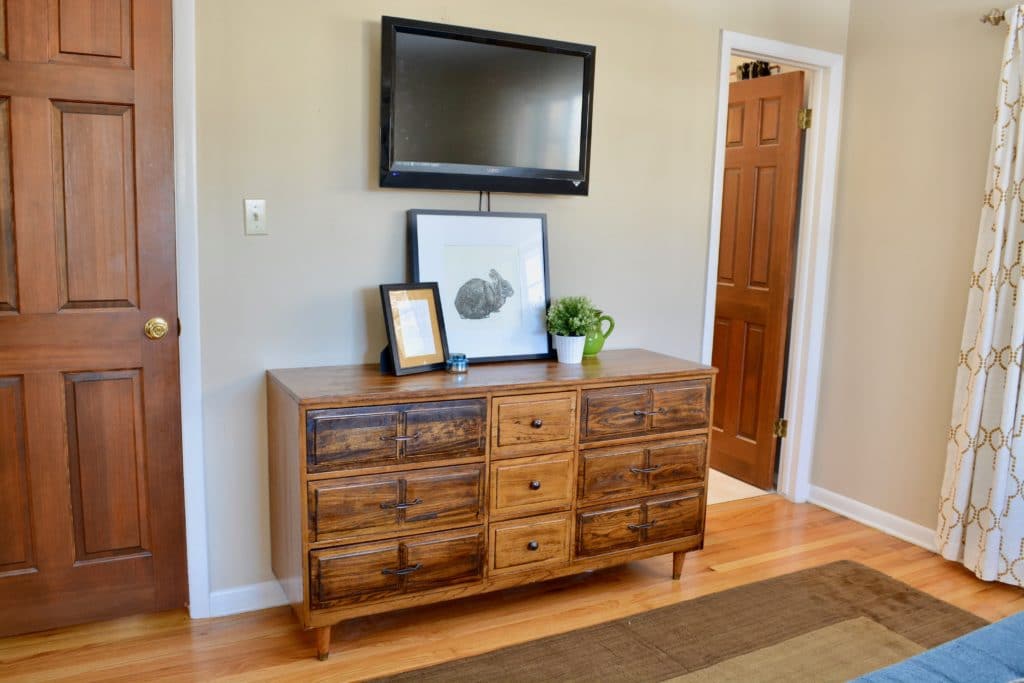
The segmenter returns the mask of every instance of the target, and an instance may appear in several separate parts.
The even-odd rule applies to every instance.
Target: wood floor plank
[[[841,559],[856,560],[991,621],[1024,610],[1024,590],[1005,585],[982,582],[959,564],[812,505],[797,505],[770,494],[709,507],[705,550],[688,555],[681,582],[670,581],[671,555],[587,574],[437,605],[353,620],[335,629],[330,660],[318,663],[313,656],[313,634],[302,632],[287,607],[222,618],[193,621],[182,611],[146,615],[0,640],[0,679],[24,681],[280,680],[331,681],[358,680],[447,661],[645,611],[736,586]]]

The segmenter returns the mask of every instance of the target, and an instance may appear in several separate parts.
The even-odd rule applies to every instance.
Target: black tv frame
[[[587,195],[589,191],[590,158],[594,82],[595,46],[387,16],[382,18],[379,185],[383,187],[547,194]],[[421,171],[395,168],[393,138],[394,122],[393,93],[395,78],[395,37],[398,32],[412,33],[503,46],[582,56],[584,60],[583,109],[580,145],[580,169],[573,171],[516,167],[480,167],[487,171],[476,174],[439,171]]]

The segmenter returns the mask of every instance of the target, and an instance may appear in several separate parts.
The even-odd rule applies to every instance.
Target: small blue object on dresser
[[[927,683],[931,682],[966,683],[1003,683],[1024,680],[1024,613],[1019,613],[898,663],[866,675],[855,680],[866,683]]]

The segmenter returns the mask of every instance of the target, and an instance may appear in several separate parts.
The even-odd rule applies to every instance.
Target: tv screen
[[[387,187],[418,187],[494,191],[586,194],[588,190],[590,126],[595,48],[588,46],[387,17],[383,18],[381,138],[381,185]]]

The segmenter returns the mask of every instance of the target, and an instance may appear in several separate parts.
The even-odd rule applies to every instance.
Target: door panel
[[[728,392],[730,387],[721,379],[730,373],[729,362],[729,339],[731,332],[731,325],[729,320],[716,317],[714,327],[712,365],[719,370],[719,377],[717,381],[715,403],[714,401],[712,426],[715,432],[720,432],[724,429],[725,419],[725,409],[728,404]]]
[[[752,441],[757,441],[757,429],[760,422],[760,387],[764,369],[763,364],[765,327],[757,324],[748,323],[744,325],[745,331],[742,350],[742,373],[740,378],[739,415],[737,434]]]
[[[777,440],[773,435],[773,425],[780,412],[794,262],[796,209],[802,139],[797,120],[803,97],[803,72],[792,73],[737,82],[730,85],[719,260],[712,363],[719,369],[717,398],[714,409],[711,467],[765,489],[773,486]]]
[[[746,103],[742,101],[729,102],[726,141],[726,147],[738,146],[742,146],[744,137],[745,128],[745,124],[744,120]]]
[[[755,213],[753,222],[750,252],[750,265],[748,281],[748,287],[769,290],[770,286],[771,247],[777,173],[775,167],[760,167],[755,170],[755,182],[754,191]]]
[[[723,189],[722,226],[721,232],[719,256],[718,277],[718,284],[733,284],[735,280],[736,254],[736,244],[735,237],[739,218],[740,198],[740,185],[741,175],[739,169],[726,169],[724,176]]]
[[[148,531],[144,471],[144,454],[140,379],[138,370],[130,371],[73,374],[65,376],[68,440],[72,506],[76,537],[76,562],[148,552]]]
[[[160,316],[173,324],[176,319],[171,94],[171,13],[169,0],[8,0],[0,6],[9,59],[0,61],[0,513],[4,544],[0,557],[0,636],[184,605],[187,601],[177,344],[174,332],[152,341],[142,333],[147,319]]]
[[[760,116],[758,128],[758,138],[761,146],[771,145],[779,143],[780,131],[780,111],[782,107],[782,102],[780,97],[761,97],[760,100],[759,112]]]
[[[1,377],[0,382],[0,489],[3,493],[0,497],[0,538],[5,539],[0,545],[0,579],[6,573],[26,571],[32,569],[32,539],[24,422],[24,396],[23,383],[20,377]]]
[[[132,108],[125,106],[53,102],[54,160],[54,196],[60,270],[60,299],[62,308],[134,307],[137,300],[135,206],[135,196],[132,165],[134,161]]]
[[[0,313],[17,310],[17,288],[16,257],[13,224],[13,206],[11,168],[11,156],[10,97],[0,97]]]
[[[131,52],[131,0],[49,0],[51,58],[55,61],[116,65],[121,66],[128,65]]]

